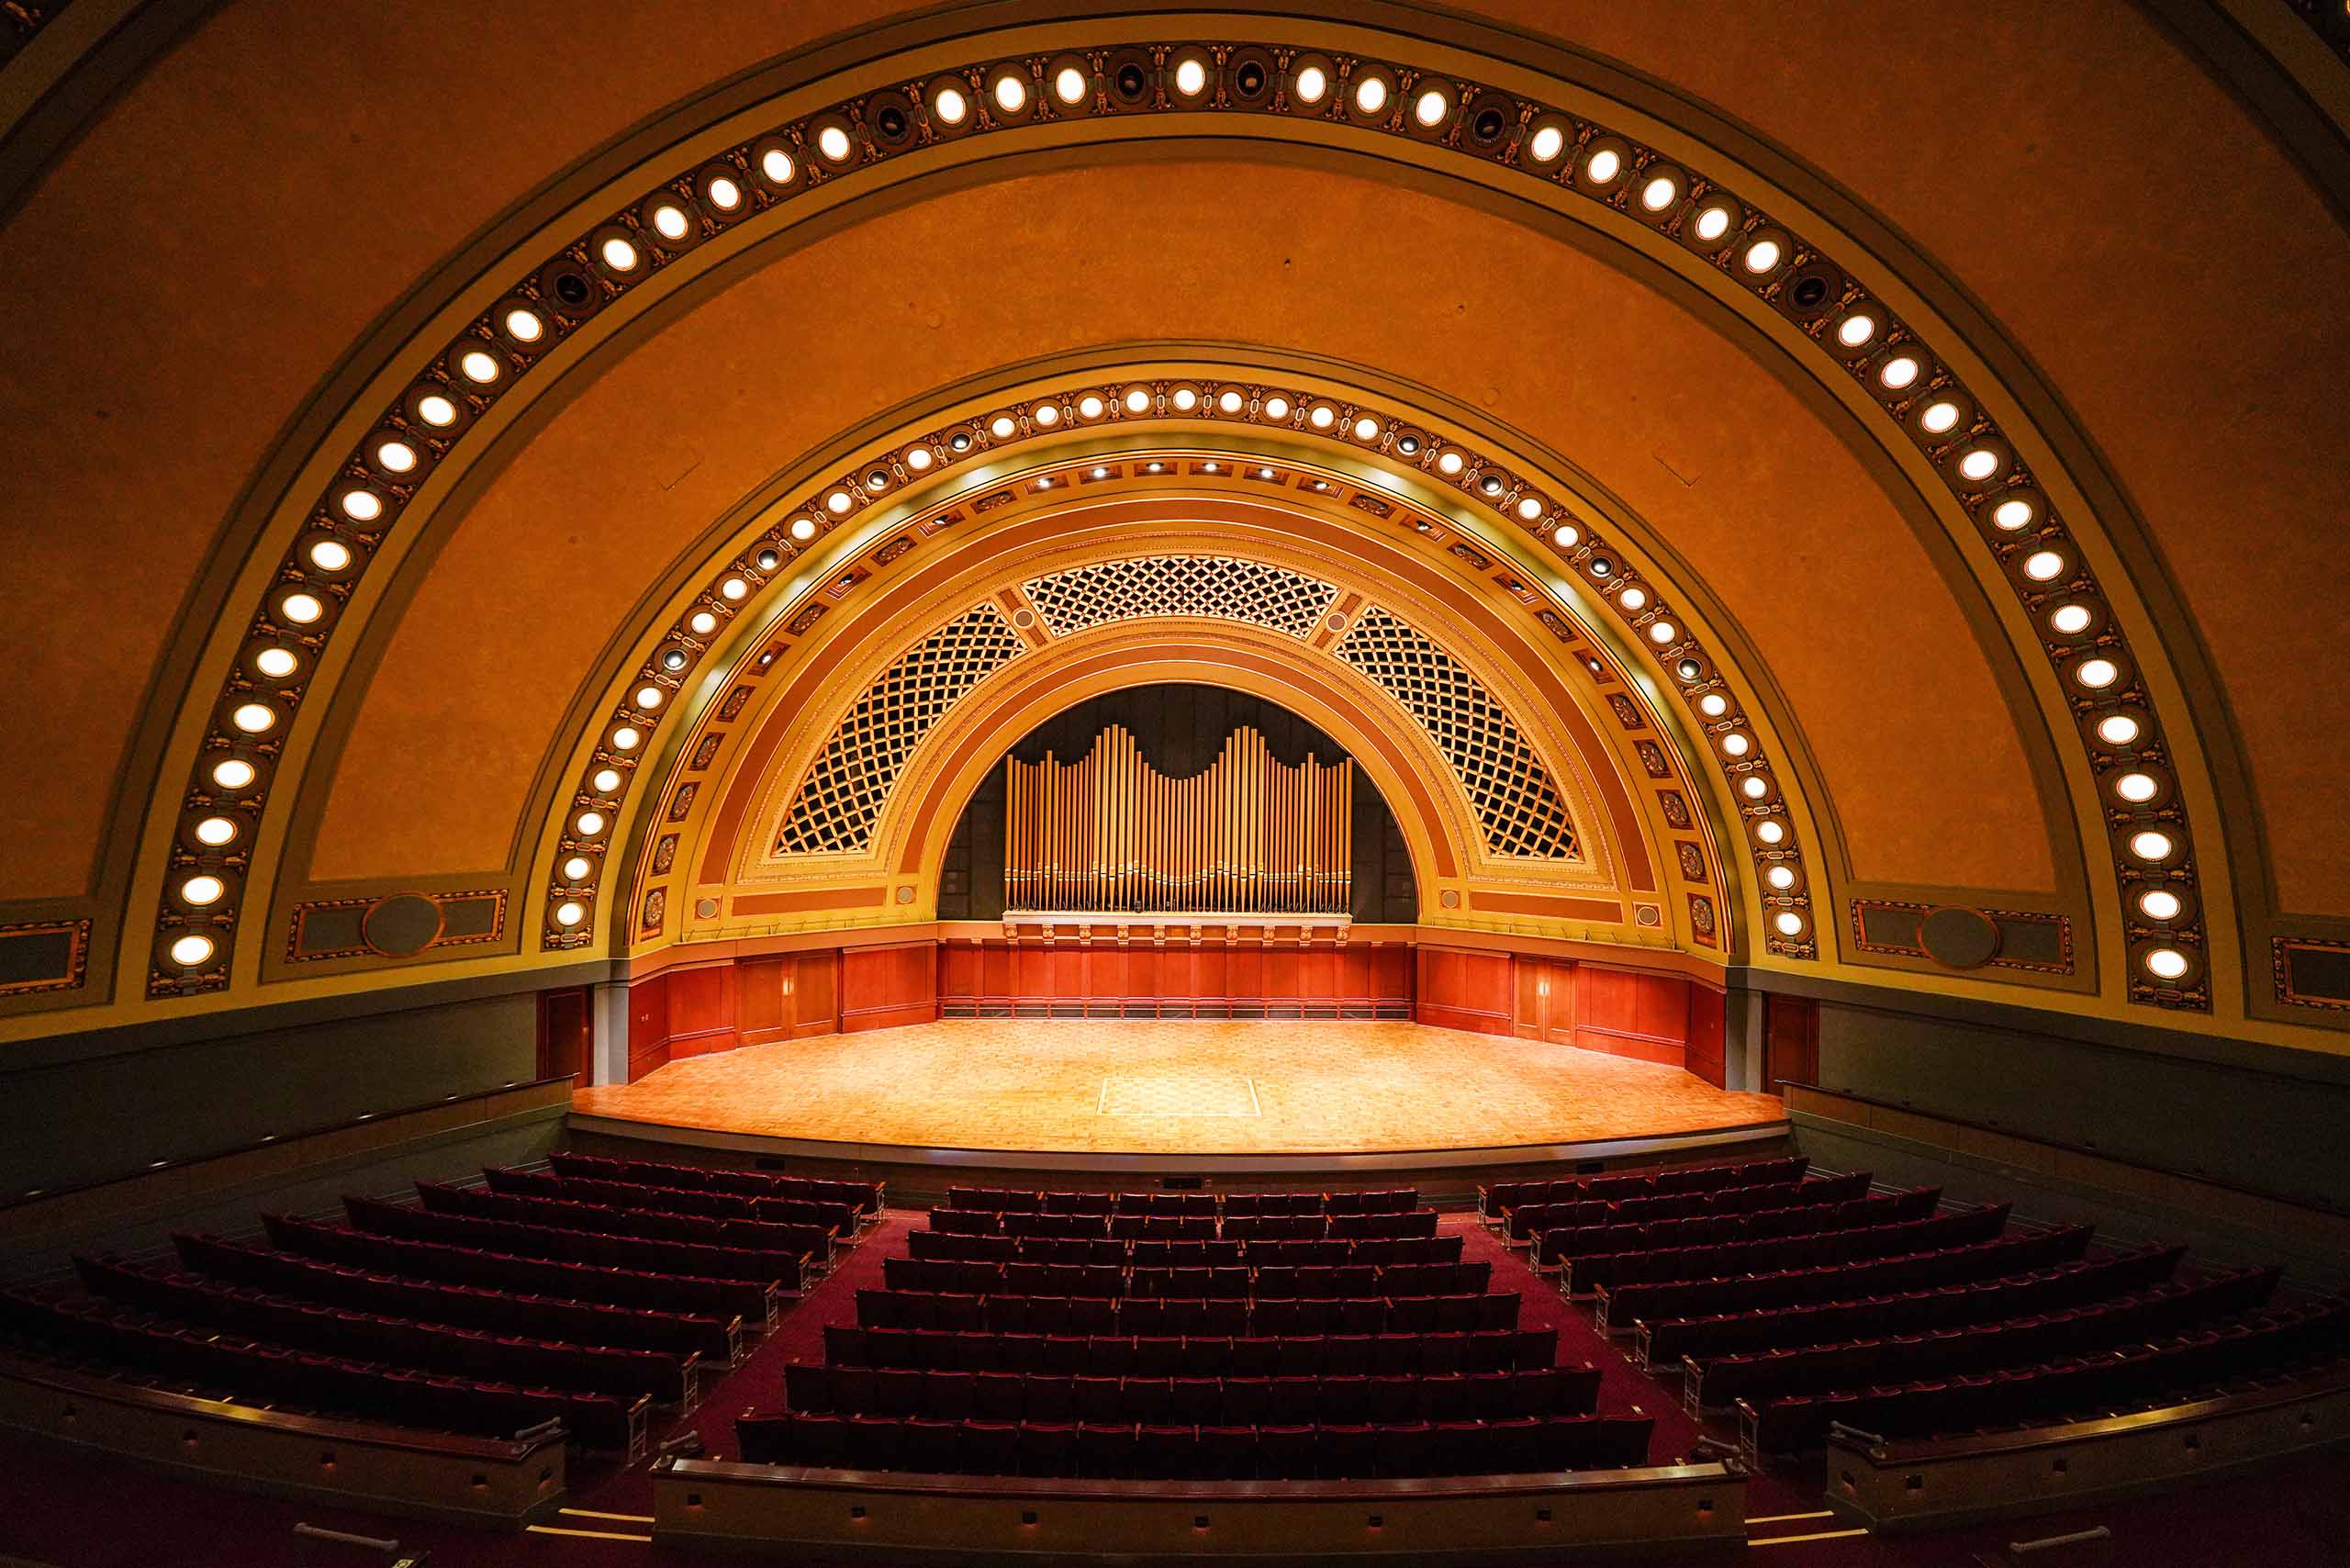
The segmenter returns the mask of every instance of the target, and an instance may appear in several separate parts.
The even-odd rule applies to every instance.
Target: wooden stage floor
[[[750,1047],[668,1064],[633,1084],[580,1089],[572,1103],[576,1126],[632,1123],[725,1135],[733,1148],[767,1140],[856,1146],[860,1149],[1018,1151],[1081,1156],[1270,1156],[1545,1149],[1770,1126],[1784,1131],[1785,1108],[1774,1096],[1720,1092],[1684,1070],[1551,1044],[1393,1023],[1346,1022],[957,1021]]]

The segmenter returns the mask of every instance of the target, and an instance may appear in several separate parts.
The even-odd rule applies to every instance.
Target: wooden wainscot
[[[2350,1442],[2350,1371],[2337,1370],[2320,1377],[2290,1381],[2251,1392],[2114,1417],[1993,1433],[1915,1441],[1885,1441],[1839,1427],[1829,1441],[1827,1504],[1840,1514],[1881,1532],[1940,1529],[1970,1522],[2052,1511],[2246,1473],[2287,1457]]]
[[[0,1426],[212,1484],[352,1508],[513,1529],[555,1514],[565,1495],[565,1439],[560,1431],[519,1441],[430,1433],[267,1410],[130,1385],[7,1356],[0,1356]]]
[[[1580,1554],[1710,1552],[1744,1547],[1747,1474],[1734,1464],[1710,1463],[1570,1473],[1328,1483],[1051,1480],[914,1475],[666,1459],[655,1463],[655,1542],[671,1546],[878,1563],[1001,1564],[1103,1560],[1226,1561],[1264,1568],[1312,1565],[1354,1557],[1382,1563],[1482,1564],[1551,1562]]]

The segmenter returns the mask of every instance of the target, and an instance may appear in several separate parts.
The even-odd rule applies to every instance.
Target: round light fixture
[[[613,235],[603,241],[599,252],[604,264],[613,271],[624,273],[634,270],[639,264],[640,257],[636,247],[626,239]]]
[[[265,704],[252,702],[240,705],[231,712],[231,721],[237,729],[248,734],[263,734],[274,728],[277,722],[277,714],[274,709]]]
[[[600,834],[606,826],[606,820],[602,813],[593,811],[581,812],[575,820],[575,829],[582,837],[592,837]]]
[[[584,856],[574,856],[567,859],[562,867],[562,876],[566,881],[576,882],[585,880],[593,874],[593,862]]]
[[[1017,74],[1007,73],[996,78],[992,90],[993,98],[1000,111],[1007,115],[1018,115],[1026,108],[1028,93],[1026,82]]]
[[[396,440],[386,440],[378,444],[375,451],[375,461],[379,467],[389,473],[403,474],[412,471],[418,465],[419,458],[415,448],[406,442]]]
[[[599,795],[610,796],[618,792],[623,781],[623,775],[616,769],[607,767],[599,770],[591,777],[590,783],[591,789]]]
[[[320,570],[331,573],[344,570],[351,565],[352,558],[351,550],[340,542],[332,539],[320,539],[310,544],[308,554],[312,565]]]
[[[836,125],[828,125],[818,133],[817,145],[820,154],[829,162],[840,162],[847,160],[853,149],[851,138],[845,129]]]
[[[2177,981],[2183,979],[2191,971],[2191,962],[2184,952],[2169,947],[2157,947],[2148,951],[2143,959],[2145,969],[2156,979],[2166,981]]]
[[[554,919],[558,925],[567,928],[576,926],[585,919],[586,910],[583,904],[576,901],[566,901],[557,906],[554,913]]]
[[[2183,901],[2175,893],[2167,890],[2157,888],[2143,892],[2137,901],[2140,913],[2148,919],[2159,922],[2167,922],[2177,918],[2184,909]]]
[[[354,488],[343,492],[339,498],[339,506],[345,515],[352,521],[364,523],[375,521],[382,516],[384,509],[381,498],[369,490]]]
[[[1292,84],[1292,95],[1301,102],[1309,106],[1320,103],[1326,96],[1329,87],[1329,79],[1326,72],[1320,66],[1309,64],[1299,71]]]
[[[2168,860],[2176,852],[2176,841],[2167,834],[2158,830],[2147,829],[2132,834],[2129,841],[2130,851],[2134,857],[2146,863],[2159,863]]]
[[[220,878],[207,874],[189,878],[180,885],[179,894],[183,902],[196,907],[206,907],[217,902],[225,895],[226,886]]]
[[[1056,98],[1065,106],[1073,106],[1082,101],[1088,93],[1090,84],[1084,73],[1074,66],[1064,66],[1054,75],[1053,89]]]
[[[434,393],[419,398],[416,406],[419,416],[427,423],[439,428],[445,428],[456,422],[459,411],[455,403],[444,395]]]
[[[1874,319],[1865,312],[1856,312],[1845,317],[1837,329],[1837,339],[1846,349],[1857,349],[1864,346],[1874,338],[1877,330]]]
[[[212,780],[217,787],[232,791],[241,791],[251,787],[257,778],[257,771],[251,763],[242,758],[225,758],[215,765],[211,772]]]
[[[173,962],[185,968],[194,968],[209,961],[216,950],[216,945],[210,937],[196,934],[190,934],[178,938],[172,943],[168,951]]]
[[[1918,379],[1922,368],[1920,362],[1915,357],[1908,354],[1898,354],[1886,361],[1880,368],[1878,377],[1882,386],[1888,389],[1897,391],[1907,388]]]
[[[2051,581],[2064,575],[2067,567],[2066,558],[2060,553],[2053,550],[2042,550],[2028,555],[2023,562],[2021,569],[2026,577],[2036,582]]]
[[[1384,109],[1389,96],[1389,85],[1382,76],[1374,73],[1364,76],[1357,84],[1355,92],[1355,105],[1358,111],[1365,115],[1377,115]]]
[[[1415,102],[1414,118],[1422,128],[1432,129],[1441,124],[1451,111],[1451,101],[1448,94],[1439,89],[1430,88],[1421,93]]]
[[[198,843],[207,847],[219,848],[231,843],[239,836],[239,827],[233,820],[221,816],[213,816],[199,820],[193,828],[193,834]]]
[[[2131,746],[2136,743],[2142,733],[2142,726],[2137,719],[2128,714],[2111,714],[2099,721],[2096,729],[2099,739],[2109,745],[2119,748]]]
[[[253,662],[257,671],[268,678],[283,679],[294,674],[299,666],[298,657],[291,651],[283,647],[270,646],[262,649],[255,655]]]
[[[623,752],[633,751],[642,742],[642,734],[635,727],[623,725],[616,728],[611,734],[610,743],[614,749]]]

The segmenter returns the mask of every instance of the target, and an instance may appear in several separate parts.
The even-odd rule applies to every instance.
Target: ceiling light
[[[674,241],[683,239],[689,230],[689,222],[684,211],[674,204],[664,204],[655,209],[653,215],[654,228],[663,238]]]
[[[557,906],[553,915],[557,924],[565,927],[576,926],[584,920],[586,913],[585,905],[576,901],[566,901]]]
[[[854,504],[854,495],[846,489],[837,488],[828,494],[823,503],[828,510],[836,516],[845,514]]]
[[[403,474],[412,471],[418,465],[418,455],[416,450],[407,442],[396,440],[386,440],[375,448],[375,458],[377,465],[388,473]]]
[[[1017,423],[1009,414],[1000,414],[991,420],[990,426],[990,434],[997,440],[1010,440],[1017,431]]]
[[[706,610],[696,611],[688,620],[689,629],[697,634],[706,636],[714,632],[718,624],[717,617]]]
[[[1618,604],[1625,611],[1637,611],[1647,604],[1647,596],[1644,590],[1636,586],[1628,586],[1622,589],[1617,598]]]
[[[426,422],[436,427],[445,428],[454,423],[458,416],[457,405],[451,399],[440,393],[428,394],[418,400],[417,407],[419,416]]]
[[[600,795],[610,796],[619,791],[623,781],[623,775],[617,769],[607,767],[598,770],[590,779],[591,789]]]
[[[228,758],[215,764],[211,775],[216,787],[233,791],[241,791],[250,787],[257,778],[257,772],[250,762],[238,758]]]
[[[1783,254],[1782,247],[1776,240],[1763,236],[1751,242],[1743,254],[1742,263],[1749,274],[1759,274],[1768,273],[1777,266]]]
[[[1218,406],[1221,411],[1227,415],[1236,415],[1242,411],[1246,400],[1243,395],[1238,391],[1227,389],[1219,396]]]
[[[2004,531],[2014,532],[2021,530],[2031,522],[2035,515],[2035,509],[2031,501],[2020,497],[2011,497],[2002,501],[1994,509],[1993,519],[1995,525]]]
[[[1726,697],[1718,692],[1705,694],[1699,700],[1700,711],[1708,718],[1719,718],[1728,712],[1729,705]]]
[[[1440,472],[1449,476],[1460,475],[1466,464],[1462,454],[1457,451],[1448,450],[1439,455],[1436,464]]]
[[[2188,957],[2176,948],[2158,947],[2145,953],[2143,963],[2148,972],[2162,980],[2174,981],[2183,979],[2189,971],[2191,965]]]
[[[1796,883],[1796,875],[1793,868],[1785,865],[1774,865],[1769,868],[1765,875],[1765,879],[1773,889],[1784,891],[1790,889]]]
[[[1170,397],[1171,406],[1181,412],[1188,413],[1196,408],[1200,401],[1199,393],[1188,386],[1177,388]]]
[[[1276,422],[1286,420],[1291,411],[1291,404],[1287,398],[1279,395],[1273,395],[1265,399],[1261,410],[1266,419]]]
[[[248,734],[266,734],[277,724],[277,714],[275,710],[263,703],[254,702],[240,705],[232,711],[231,721],[237,729]]]
[[[282,679],[293,675],[299,666],[299,660],[292,651],[279,647],[265,647],[256,654],[253,663],[256,669],[264,677],[274,679]]]
[[[1928,406],[1920,417],[1920,423],[1929,432],[1938,434],[1947,432],[1958,423],[1961,411],[1957,404],[1947,399],[1941,399]]]
[[[583,856],[574,856],[565,861],[561,869],[564,879],[573,882],[582,881],[591,876],[594,868],[592,860]]]
[[[1054,94],[1059,102],[1066,106],[1073,106],[1080,102],[1087,95],[1090,84],[1085,73],[1074,66],[1064,66],[1055,74],[1053,85]]]
[[[1770,786],[1767,779],[1760,774],[1747,776],[1741,779],[1740,787],[1742,793],[1751,800],[1760,801],[1769,794]]]
[[[339,506],[345,515],[354,521],[368,522],[380,518],[384,510],[382,498],[372,492],[363,489],[352,489],[342,493],[339,498]]]
[[[1207,85],[1206,67],[1197,57],[1186,57],[1179,62],[1174,73],[1173,83],[1178,95],[1187,97],[1198,96]]]
[[[226,886],[222,879],[212,875],[205,874],[189,878],[180,885],[179,894],[183,902],[196,907],[206,907],[217,902],[225,895]]]
[[[1763,843],[1774,846],[1784,841],[1787,834],[1785,825],[1775,818],[1765,818],[1757,822],[1754,831],[1757,838]]]
[[[1203,465],[1203,470],[1208,473],[1213,474],[1219,471],[1219,465],[1214,461],[1208,461]]]
[[[1382,110],[1388,99],[1389,88],[1383,77],[1374,73],[1364,76],[1356,85],[1355,103],[1358,111],[1365,115],[1377,115]]]
[[[2119,667],[2113,661],[2100,657],[2083,660],[2074,670],[2075,678],[2082,685],[2093,689],[2101,689],[2113,684],[2119,678]]]
[[[2028,555],[2022,563],[2021,570],[2026,577],[2036,582],[2051,581],[2063,575],[2067,567],[2066,558],[2060,553],[2053,550],[2042,550]]]
[[[169,953],[173,961],[182,967],[192,968],[201,965],[210,959],[215,951],[215,944],[210,937],[200,935],[191,934],[178,938],[170,946]]]
[[[2183,901],[2175,893],[2165,889],[2153,889],[2143,893],[2138,900],[2138,908],[2146,918],[2165,923],[2176,918],[2183,912]]]
[[[2129,841],[2130,852],[2138,859],[2151,863],[2159,863],[2171,857],[2176,849],[2176,843],[2166,833],[2149,829],[2134,834]]]
[[[1887,360],[1880,369],[1879,377],[1881,384],[1886,388],[1897,391],[1906,388],[1917,380],[1921,369],[1920,362],[1912,355],[1901,354]]]
[[[1091,470],[1091,477],[1097,480],[1106,478],[1111,471],[1105,466],[1098,465]]]
[[[1612,147],[1601,147],[1594,151],[1584,163],[1584,174],[1595,184],[1605,185],[1616,180],[1622,168],[1622,155]]]
[[[708,200],[722,211],[732,211],[741,205],[743,194],[740,186],[731,178],[722,175],[711,178],[704,192]]]
[[[2134,745],[2143,730],[2138,719],[2127,714],[2112,714],[2099,721],[2097,730],[2099,739],[2109,745],[2120,748]]]
[[[239,832],[237,823],[221,815],[203,819],[194,825],[193,834],[199,844],[212,848],[225,846],[235,840]]]
[[[1161,463],[1154,461],[1146,465],[1146,471],[1154,474],[1161,472],[1163,467]]]
[[[672,648],[662,654],[660,662],[663,667],[673,672],[683,670],[688,662],[688,656],[683,649]]]
[[[993,97],[1000,110],[1006,115],[1017,115],[1024,110],[1027,101],[1027,87],[1024,79],[1017,74],[1007,73],[996,78],[993,87]]]
[[[828,162],[844,162],[850,155],[853,146],[850,136],[845,129],[836,125],[828,125],[820,131],[817,140],[818,151]]]
[[[1499,473],[1486,473],[1480,481],[1479,487],[1483,493],[1490,497],[1500,495],[1505,487],[1505,481]]]
[[[1259,479],[1271,480],[1275,476],[1275,471],[1270,467],[1260,467],[1259,471]]]
[[[1414,114],[1418,124],[1425,128],[1433,128],[1440,124],[1450,111],[1451,101],[1449,95],[1440,89],[1432,88],[1423,92],[1416,101]]]
[[[748,584],[740,577],[730,577],[721,581],[719,591],[723,598],[731,601],[741,601],[748,593]]]
[[[1547,509],[1540,497],[1529,495],[1521,498],[1517,504],[1518,514],[1522,521],[1529,522],[1539,521]]]
[[[1997,452],[1987,448],[1976,448],[1966,453],[1960,462],[1959,468],[1962,476],[1973,482],[1981,483],[1994,476],[2000,467],[2000,457]]]
[[[1360,441],[1368,442],[1376,438],[1380,431],[1379,420],[1365,415],[1356,420],[1353,427],[1353,435]]]
[[[1048,428],[1058,423],[1061,414],[1057,404],[1047,402],[1037,405],[1032,411],[1031,418],[1039,426]]]
[[[1151,395],[1146,388],[1135,387],[1126,392],[1125,399],[1125,408],[1131,414],[1139,415],[1148,412],[1151,405]]]
[[[610,743],[614,749],[622,752],[633,751],[641,744],[642,736],[640,732],[632,726],[623,725],[611,731]]]
[[[1334,426],[1337,417],[1337,410],[1330,404],[1315,404],[1309,412],[1308,422],[1314,429],[1327,430]]]
[[[789,153],[782,148],[770,148],[763,153],[761,161],[761,173],[770,183],[780,185],[790,183],[796,171],[796,166]]]
[[[2048,619],[2052,629],[2061,634],[2075,635],[2087,629],[2094,620],[2093,614],[2087,606],[2079,604],[2068,604],[2058,607]]]
[[[1077,406],[1080,417],[1089,420],[1098,419],[1106,411],[1106,403],[1097,395],[1088,393],[1080,398]]]
[[[941,87],[934,96],[931,105],[932,114],[944,124],[950,127],[961,125],[967,119],[969,110],[968,101],[965,94],[952,84]],[[1075,73],[1063,73],[1066,76]]]
[[[789,532],[793,539],[803,543],[813,537],[818,528],[812,518],[802,516],[792,520],[789,527]]]
[[[1556,125],[1543,125],[1537,129],[1527,143],[1528,155],[1533,162],[1547,164],[1557,160],[1563,149],[1565,138],[1563,130]]]
[[[1733,215],[1728,206],[1713,205],[1701,209],[1693,226],[1693,230],[1699,240],[1710,242],[1718,241],[1725,236],[1732,226]]]
[[[1299,72],[1292,85],[1293,93],[1300,102],[1309,105],[1320,103],[1327,93],[1329,84],[1327,74],[1324,69],[1315,65],[1307,65]]]
[[[1650,212],[1661,212],[1666,210],[1678,199],[1680,190],[1677,181],[1668,175],[1658,175],[1648,181],[1643,187],[1640,196],[1641,205]]]
[[[1837,328],[1837,336],[1840,342],[1848,349],[1858,349],[1867,344],[1876,334],[1875,319],[1868,314],[1856,312],[1846,317]]]
[[[1561,548],[1572,548],[1579,541],[1579,531],[1574,525],[1568,523],[1561,523],[1553,532],[1553,543]]]
[[[1800,935],[1805,928],[1805,921],[1799,913],[1791,910],[1778,912],[1774,918],[1774,928],[1784,936],[1792,937]]]
[[[2133,771],[2121,775],[2114,780],[2112,788],[2117,797],[2129,803],[2143,804],[2154,799],[2160,792],[2160,782],[2150,774]]]
[[[600,255],[605,265],[614,271],[625,273],[634,270],[639,263],[639,254],[635,246],[624,238],[614,236],[605,240],[600,248]]]
[[[916,445],[906,450],[903,455],[904,465],[912,472],[918,473],[926,471],[935,460],[931,451],[925,446]]]
[[[581,836],[591,837],[600,834],[606,826],[606,819],[601,812],[591,810],[580,812],[575,820],[575,829]]]
[[[665,700],[665,692],[656,686],[647,684],[637,689],[633,695],[634,705],[642,711],[651,711],[658,709]]]
[[[1719,743],[1722,750],[1728,755],[1733,756],[1744,756],[1751,748],[1751,739],[1740,732],[1732,731],[1722,735]]]

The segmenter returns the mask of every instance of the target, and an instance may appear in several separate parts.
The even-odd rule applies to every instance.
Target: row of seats
[[[794,1363],[786,1367],[786,1399],[794,1411],[1016,1420],[1251,1426],[1272,1421],[1336,1424],[1511,1418],[1593,1413],[1601,1377],[1595,1369],[1557,1367],[1483,1374],[1235,1378],[947,1372]]]
[[[813,1226],[845,1238],[855,1237],[864,1217],[853,1204],[772,1197],[646,1185],[540,1171],[484,1167],[483,1180],[490,1192],[520,1197],[551,1198],[617,1208],[711,1218]]]
[[[1832,1202],[1727,1215],[1707,1215],[1664,1220],[1547,1230],[1540,1234],[1534,1255],[1538,1268],[1559,1267],[1586,1257],[1832,1232],[1931,1215],[1941,1202],[1942,1188],[1927,1187]]]
[[[651,1186],[748,1194],[755,1196],[847,1204],[867,1217],[879,1215],[887,1183],[793,1176],[767,1172],[617,1159],[560,1150],[550,1155],[550,1163],[556,1172]]]
[[[380,1235],[474,1247],[528,1257],[780,1285],[786,1291],[800,1289],[812,1263],[805,1252],[744,1249],[564,1229],[554,1226],[428,1211],[372,1199],[346,1196],[343,1204],[352,1227]]]
[[[1520,1302],[1516,1294],[1472,1293],[1440,1296],[1266,1298],[986,1296],[967,1294],[864,1288],[857,1292],[858,1320],[867,1327],[932,1328],[967,1332],[1270,1337],[1320,1333],[1363,1334],[1467,1331],[1515,1327]]]
[[[737,1439],[744,1461],[845,1470],[1109,1479],[1336,1480],[1453,1474],[1520,1474],[1645,1464],[1653,1426],[1651,1418],[1587,1416],[1448,1424],[1217,1427],[968,1421],[751,1411],[737,1419]]]
[[[535,1386],[625,1395],[647,1394],[660,1403],[690,1409],[695,1400],[698,1355],[589,1346],[531,1337],[499,1335],[383,1314],[308,1303],[117,1260],[76,1257],[76,1273],[93,1295],[195,1327],[224,1331],[276,1347],[390,1362],[406,1368],[488,1379],[519,1379]]]
[[[1483,1293],[1490,1283],[1491,1262],[1352,1264],[1338,1267],[1279,1265],[1122,1269],[1113,1264],[1069,1264],[967,1262],[892,1256],[884,1260],[884,1282],[890,1289],[987,1295],[1123,1296],[1219,1299],[1452,1295]]]
[[[1355,1239],[1434,1236],[1438,1217],[1433,1209],[1374,1214],[1286,1215],[1184,1215],[1015,1213],[946,1208],[930,1210],[929,1227],[934,1231],[963,1235],[1073,1238],[1284,1240]]]
[[[1630,1332],[1639,1322],[1749,1308],[1852,1300],[1874,1294],[1995,1278],[2079,1260],[2089,1243],[2092,1227],[2075,1226],[1958,1245],[1930,1245],[1913,1253],[1771,1271],[1731,1278],[1700,1278],[1626,1283],[1597,1293],[1596,1325],[1608,1333]]]
[[[1564,1265],[1564,1285],[1572,1294],[1648,1282],[1683,1281],[1828,1265],[1916,1252],[1993,1238],[2002,1234],[2010,1205],[2001,1204],[1818,1234],[1598,1255],[1573,1260]]]
[[[1341,1192],[1222,1193],[1212,1192],[1102,1193],[1028,1191],[958,1186],[948,1190],[949,1208],[987,1212],[1180,1216],[1343,1215],[1410,1211],[1418,1207],[1417,1189]]]
[[[833,1366],[1107,1376],[1260,1378],[1319,1376],[1437,1376],[1544,1369],[1556,1362],[1560,1335],[1555,1327],[1362,1335],[1306,1334],[1279,1337],[1068,1335],[889,1328],[828,1324],[823,1328],[825,1363]]]
[[[724,1317],[579,1301],[427,1280],[346,1266],[204,1236],[178,1234],[172,1238],[183,1270],[320,1305],[390,1312],[414,1320],[499,1332],[543,1332],[572,1342],[699,1355],[704,1362],[723,1366],[742,1359],[742,1320],[738,1315]]]
[[[510,1194],[420,1181],[415,1185],[421,1207],[430,1212],[510,1221],[553,1228],[762,1251],[813,1255],[820,1263],[826,1261],[841,1233],[830,1226],[682,1215],[555,1198]]]
[[[1891,1379],[1897,1381],[1982,1372],[2084,1353],[2123,1342],[2181,1333],[2211,1319],[2239,1314],[2267,1304],[2280,1271],[2270,1267],[2233,1271],[2194,1284],[2173,1283],[2051,1313],[1904,1335],[1749,1353],[1685,1363],[1688,1404],[1703,1406],[1854,1387]]]
[[[665,1307],[741,1318],[757,1327],[772,1327],[779,1317],[784,1294],[777,1282],[737,1281],[521,1256],[491,1249],[377,1235],[277,1215],[262,1216],[270,1243],[277,1249],[322,1260],[422,1279],[478,1285],[578,1301],[653,1308]]]
[[[1500,1221],[1522,1204],[1695,1192],[1798,1180],[1809,1167],[1807,1157],[1792,1156],[1754,1161],[1604,1174],[1585,1177],[1498,1182],[1478,1187],[1479,1213],[1489,1221]]]
[[[1099,1264],[1141,1268],[1286,1265],[1337,1267],[1351,1264],[1453,1263],[1460,1260],[1465,1238],[1460,1234],[1372,1239],[1271,1240],[1069,1238],[967,1235],[914,1228],[904,1236],[910,1257],[960,1261]]]
[[[319,1416],[342,1416],[479,1436],[506,1437],[556,1420],[584,1447],[634,1455],[642,1450],[649,1397],[522,1388],[505,1383],[425,1374],[377,1362],[297,1352],[86,1302],[63,1302],[20,1291],[0,1290],[0,1325],[42,1350],[58,1350],[254,1405],[284,1404]]]
[[[1704,1215],[1731,1214],[1837,1201],[1867,1193],[1873,1173],[1864,1171],[1702,1191],[1522,1204],[1509,1211],[1503,1232],[1513,1242],[1526,1242],[1547,1230],[1597,1224],[1644,1222]]]
[[[1740,1402],[1742,1443],[1752,1453],[1791,1452],[1819,1444],[1834,1422],[1887,1439],[1907,1439],[2070,1418],[2088,1418],[2210,1396],[2235,1380],[2337,1366],[2350,1342],[2350,1302],[2338,1298],[2304,1307],[2284,1309],[2166,1340],[1978,1376],[1931,1380],[1774,1400],[1761,1406]]]
[[[2092,1260],[1999,1278],[1834,1302],[1801,1305],[1643,1322],[1638,1331],[1637,1354],[1650,1368],[1729,1355],[1989,1322],[2063,1308],[2158,1284],[2170,1280],[2185,1252],[2184,1247],[2150,1245]]]

